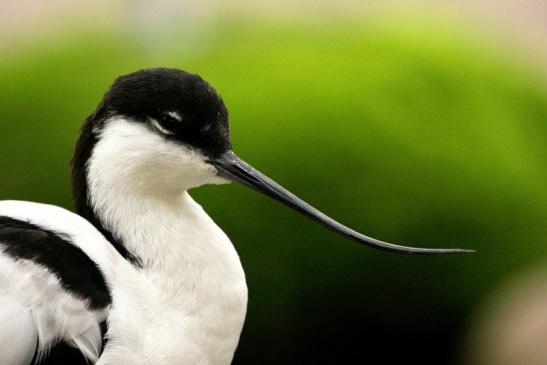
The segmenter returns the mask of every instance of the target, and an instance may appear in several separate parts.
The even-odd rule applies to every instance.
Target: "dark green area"
[[[470,315],[482,297],[505,276],[546,257],[547,175],[547,91],[535,75],[521,71],[519,64],[466,33],[445,27],[402,25],[395,28],[332,24],[301,26],[257,24],[234,26],[226,23],[205,38],[209,42],[195,53],[184,46],[154,49],[111,32],[78,34],[4,56],[0,63],[0,164],[3,174],[0,184],[0,199],[23,199],[70,206],[68,164],[80,123],[94,108],[114,77],[148,66],[174,66],[199,73],[221,92],[230,111],[234,149],[240,156],[312,204],[355,229],[384,240],[418,246],[474,248],[478,254],[446,257],[408,257],[373,251],[342,239],[267,199],[238,186],[205,187],[192,193],[231,238],[238,250],[246,270],[250,292],[248,316],[235,364],[401,363],[450,363],[456,360]]]

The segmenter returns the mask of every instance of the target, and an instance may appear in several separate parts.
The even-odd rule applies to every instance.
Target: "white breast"
[[[141,229],[121,228],[120,234],[130,247],[141,247],[136,253],[144,258],[144,268],[132,267],[131,271],[118,276],[113,291],[114,302],[109,317],[109,343],[99,364],[214,364],[225,365],[230,363],[238,343],[246,312],[247,290],[244,274],[238,255],[228,238],[185,192],[180,200],[167,206],[157,205],[152,216],[133,213],[131,220]],[[133,212],[146,212],[151,210],[138,208]],[[132,240],[139,240],[140,244],[132,244]],[[123,224],[118,227],[131,227]],[[149,224],[141,225],[145,220]]]

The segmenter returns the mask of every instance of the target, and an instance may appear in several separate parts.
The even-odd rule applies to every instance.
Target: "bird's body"
[[[117,79],[96,110],[84,123],[72,163],[73,193],[76,213],[48,205],[14,201],[0,201],[0,361],[0,365],[26,365],[56,357],[55,348],[73,349],[81,360],[100,365],[227,365],[232,360],[244,322],[247,300],[245,276],[236,250],[226,235],[188,194],[188,190],[204,184],[216,184],[237,181],[282,202],[334,231],[359,242],[389,251],[418,254],[460,252],[456,250],[417,249],[385,243],[362,235],[325,216],[243,162],[231,151],[226,108],[215,90],[198,76],[178,70],[160,68],[140,71]]]
[[[166,203],[154,202],[150,205],[131,209],[143,209],[140,218],[128,225],[155,222],[152,236],[140,231],[141,236],[132,238],[130,232],[122,233],[128,243],[135,239],[156,246],[146,257],[142,251],[143,267],[138,267],[124,259],[92,224],[81,217],[64,209],[49,205],[12,201],[0,201],[0,216],[9,217],[64,236],[66,245],[73,245],[78,248],[97,265],[108,286],[111,299],[104,308],[89,309],[92,297],[64,290],[60,283],[65,273],[55,274],[51,269],[27,259],[16,259],[8,255],[0,255],[1,302],[9,300],[17,304],[19,310],[10,335],[19,332],[20,321],[29,322],[29,330],[22,335],[32,340],[34,333],[44,345],[58,338],[69,341],[84,334],[93,335],[94,346],[85,347],[93,361],[100,355],[100,324],[108,318],[108,343],[98,364],[229,364],[238,342],[246,311],[247,291],[243,269],[233,246],[227,237],[186,192],[178,198]],[[34,352],[35,343],[23,343],[21,353]],[[64,257],[71,246],[47,254]],[[61,323],[59,327],[49,328],[47,322]],[[74,265],[66,270],[82,270],[81,266]],[[9,341],[8,331],[4,331],[5,341]],[[155,212],[162,212],[159,220]],[[52,285],[43,285],[45,280]],[[3,313],[9,312],[3,307]]]

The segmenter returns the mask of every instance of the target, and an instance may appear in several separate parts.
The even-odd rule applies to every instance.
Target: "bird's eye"
[[[166,135],[173,135],[180,124],[182,119],[178,113],[174,112],[166,112],[162,113],[156,118],[151,117],[150,120],[152,125],[158,130],[162,133]]]

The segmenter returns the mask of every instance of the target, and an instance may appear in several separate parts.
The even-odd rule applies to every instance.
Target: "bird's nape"
[[[402,246],[378,240],[364,235],[345,226],[316,209],[281,186],[274,181],[258,171],[235,155],[231,150],[219,156],[208,161],[218,169],[218,174],[226,179],[240,183],[254,190],[282,203],[331,230],[347,238],[376,249],[402,254],[419,254],[424,255],[435,254],[473,253],[475,250],[461,249],[451,249],[421,248]]]

